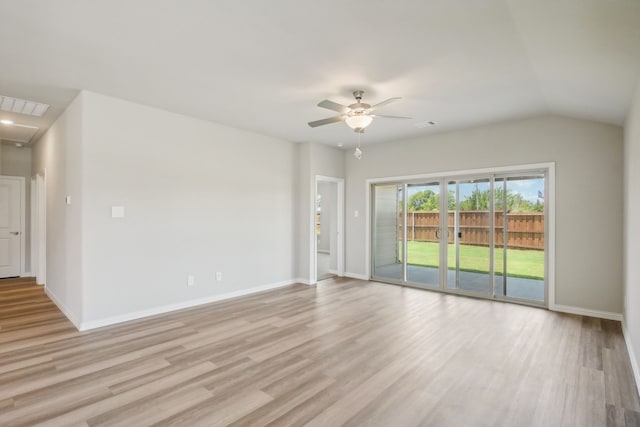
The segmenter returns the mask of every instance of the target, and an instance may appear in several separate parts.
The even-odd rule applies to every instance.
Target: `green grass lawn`
[[[539,250],[507,249],[507,276],[538,279],[544,279],[544,252]],[[489,248],[480,246],[460,245],[460,268],[464,271],[489,272]],[[438,266],[438,243],[432,242],[426,242],[408,241],[408,264],[434,267]],[[495,267],[495,274],[503,274],[503,248],[496,248],[494,256],[497,261]],[[455,248],[454,244],[448,244],[448,269],[455,269]]]

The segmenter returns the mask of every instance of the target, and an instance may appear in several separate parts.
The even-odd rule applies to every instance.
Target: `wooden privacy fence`
[[[514,248],[544,250],[544,213],[508,213],[507,218],[507,247]],[[460,231],[462,235],[459,243],[480,246],[490,246],[490,211],[460,211]],[[412,211],[407,213],[407,239],[411,241],[437,242],[436,232],[439,226],[439,213],[428,211]],[[504,214],[500,212],[494,214],[495,233],[494,238],[495,247],[503,247],[504,219]],[[448,211],[448,243],[454,243],[454,211]],[[402,235],[402,215],[400,215],[398,226],[400,235]]]

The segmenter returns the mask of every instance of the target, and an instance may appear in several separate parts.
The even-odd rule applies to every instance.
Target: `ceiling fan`
[[[340,115],[307,123],[311,127],[315,127],[345,121],[349,127],[353,129],[356,133],[363,133],[366,127],[372,123],[374,117],[392,118],[399,119],[410,119],[409,117],[393,116],[386,115],[372,114],[377,109],[385,105],[400,99],[400,97],[393,97],[376,104],[372,106],[361,101],[365,91],[358,90],[352,93],[357,102],[347,106],[328,100],[321,101],[317,106],[339,112]]]

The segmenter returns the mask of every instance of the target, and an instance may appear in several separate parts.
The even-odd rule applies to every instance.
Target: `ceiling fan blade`
[[[411,117],[399,116],[386,115],[382,115],[377,114],[371,116],[378,117],[386,118],[399,119],[412,119]]]
[[[348,112],[351,109],[349,107],[339,104],[329,100],[324,100],[317,104],[320,107],[335,111],[336,111],[343,114]]]
[[[320,120],[310,122],[307,124],[311,127],[316,127],[333,123],[344,121],[347,117],[346,115],[339,115],[341,116],[337,116]]]
[[[385,105],[396,101],[402,98],[400,97],[394,97],[383,101],[370,107],[367,111],[372,111],[380,107]]]

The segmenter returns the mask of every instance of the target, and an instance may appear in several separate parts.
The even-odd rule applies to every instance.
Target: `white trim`
[[[547,179],[545,183],[548,200],[545,200],[545,209],[546,207],[545,221],[548,228],[547,233],[546,261],[547,271],[547,306],[551,308],[555,306],[555,274],[556,246],[556,229],[555,225],[556,213],[555,184],[555,162],[546,164],[547,172]]]
[[[452,171],[437,172],[425,174],[409,175],[367,179],[367,183],[380,183],[400,181],[407,181],[438,178],[444,178],[452,176],[465,175],[471,175],[496,174],[541,169],[555,167],[555,162],[547,162],[545,163],[525,164],[509,166],[503,166],[475,169]]]
[[[21,247],[20,273],[21,277],[25,271],[26,267],[26,237],[25,233],[26,227],[26,180],[24,177],[20,177],[21,195],[21,204],[20,229],[21,237],[20,235]]]
[[[304,280],[304,284],[316,284],[316,256],[315,250],[317,242],[315,227],[316,193],[316,181],[310,179],[309,186],[310,186],[309,190],[310,198],[308,208],[309,206],[309,214],[308,220],[310,220],[308,228],[309,242],[308,263],[309,269],[306,273],[308,278]]]
[[[31,272],[25,272],[21,273],[20,277],[34,277],[33,273]]]
[[[36,186],[37,198],[36,202],[37,206],[37,228],[37,257],[36,255],[37,265],[31,270],[34,270],[36,274],[36,283],[42,285],[46,283],[46,273],[47,269],[46,260],[47,222],[46,218],[47,212],[46,169],[41,173],[36,174]]]
[[[365,275],[358,274],[359,277],[349,276],[348,277],[360,278],[363,280],[368,280],[371,276],[371,236],[372,232],[371,221],[371,188],[372,180],[367,179],[365,183],[365,252]]]
[[[618,321],[622,321],[622,317],[623,317],[621,313],[608,312],[604,311],[587,309],[578,307],[561,305],[557,305],[549,306],[549,310],[553,311],[586,316],[605,319]]]
[[[338,237],[336,245],[337,249],[337,262],[336,266],[337,268],[336,274],[340,276],[344,275],[345,263],[345,186],[345,179],[340,179],[337,184],[337,227]]]
[[[354,279],[365,280],[365,281],[369,280],[368,276],[366,275],[356,273],[346,272],[344,273],[344,277],[352,278]]]
[[[81,322],[79,326],[77,325],[78,330],[83,331],[102,327],[146,317],[170,312],[202,305],[261,292],[270,290],[298,283],[298,281],[292,279],[242,290],[230,292],[222,294],[209,296],[192,300],[160,306],[124,314],[86,322]]]
[[[637,390],[640,396],[640,368],[638,365],[638,360],[636,357],[628,332],[624,318],[623,317],[622,324],[622,330],[630,360],[631,365],[635,380]]]
[[[49,298],[60,310],[70,321],[78,330],[83,330],[80,328],[81,324],[80,321],[66,307],[61,301],[50,289],[45,286],[45,292]]]
[[[29,220],[30,224],[30,264],[29,268],[33,273],[28,274],[35,276],[35,272],[37,271],[37,267],[35,264],[35,260],[37,259],[36,250],[36,238],[37,234],[36,217],[36,179],[34,175],[30,179],[30,201],[29,199],[30,207],[30,216]]]
[[[306,285],[313,285],[313,284],[309,279],[301,278],[297,278],[293,280],[295,281],[295,283],[303,284]]]

